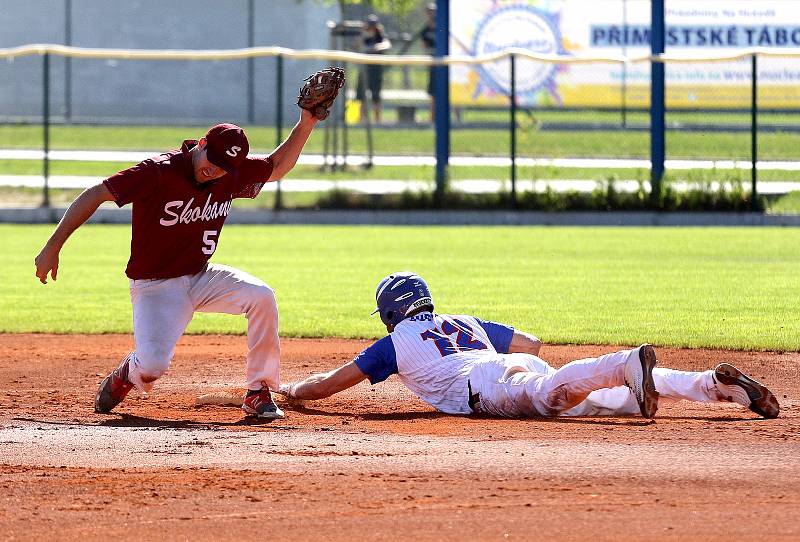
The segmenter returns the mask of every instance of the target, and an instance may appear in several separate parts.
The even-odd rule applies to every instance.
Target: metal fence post
[[[332,157],[331,172],[336,172],[339,168],[338,160],[339,154],[339,117],[336,113],[335,103],[333,107],[333,114],[328,117],[328,123],[327,127],[331,128],[332,137],[331,141]]]
[[[511,182],[511,207],[517,209],[516,176],[516,115],[517,111],[516,88],[516,65],[515,56],[512,52],[510,56],[510,134]]]
[[[348,135],[347,112],[347,89],[346,85],[347,79],[345,81],[345,87],[342,93],[344,98],[337,101],[340,105],[342,128],[342,156],[343,154],[342,170],[347,170],[348,164]],[[348,73],[349,67],[346,61],[342,66],[346,73]]]
[[[362,104],[362,110],[365,114],[364,118],[366,131],[367,157],[367,161],[364,166],[365,168],[369,169],[373,167],[374,150],[371,114],[370,109],[372,108],[374,98],[372,97],[370,91],[370,97],[369,99],[364,96]],[[358,78],[365,78],[361,80],[361,84],[366,84],[366,76],[367,64],[360,64]]]
[[[253,124],[255,120],[255,60],[251,55],[247,59],[247,119],[249,124]],[[254,0],[248,0],[247,29],[247,46],[250,48],[254,47],[255,26],[254,17]]]
[[[49,176],[49,145],[50,111],[50,56],[48,51],[43,55],[43,105],[42,118],[43,128],[43,176],[44,180],[43,191],[43,198],[42,207],[50,207],[49,188],[48,182]]]
[[[752,78],[751,91],[751,186],[751,210],[755,211],[759,210],[757,187],[757,135],[758,127],[757,112],[758,108],[757,103],[757,84],[758,80],[757,69],[757,54],[753,53],[751,59]]]
[[[283,110],[283,77],[284,63],[282,55],[276,55],[277,68],[276,79],[276,114],[275,118],[276,142],[276,148],[281,144],[282,140]],[[274,206],[274,210],[281,210],[282,205],[281,180],[276,183],[276,188]]]
[[[64,119],[68,124],[71,120],[72,114],[72,70],[71,57],[65,55],[64,60],[65,64],[64,81]],[[65,39],[64,37],[65,45],[72,46],[72,0],[65,0]]]
[[[434,196],[435,207],[443,207],[445,187],[447,180],[448,166],[450,151],[450,107],[449,84],[449,66],[445,64],[434,67],[434,102],[437,113],[435,117],[435,139],[436,167],[435,171],[436,189]],[[437,7],[435,41],[435,57],[439,60],[449,55],[449,14],[450,0],[436,0]]]
[[[651,164],[651,189],[650,200],[652,205],[660,207],[662,178],[664,173],[665,147],[665,66],[662,60],[651,60],[651,102],[650,106]],[[651,54],[655,57],[664,53],[665,47],[665,4],[664,0],[651,0]]]
[[[622,63],[621,92],[621,124],[623,128],[627,128],[627,62]],[[628,35],[627,8],[627,0],[622,0],[623,35]],[[622,49],[622,54],[627,57],[627,46],[624,40],[623,42]]]

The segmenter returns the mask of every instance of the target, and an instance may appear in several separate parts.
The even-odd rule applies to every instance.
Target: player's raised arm
[[[61,220],[45,245],[35,259],[36,275],[43,284],[47,283],[48,273],[56,281],[59,262],[59,253],[65,242],[73,232],[92,216],[92,215],[103,202],[115,199],[104,183],[100,183],[85,190],[71,203]]]
[[[273,169],[268,181],[280,180],[293,169],[300,155],[318,120],[313,114],[306,110],[302,110],[300,119],[284,142],[270,155],[273,165]]]
[[[291,399],[308,400],[323,399],[353,386],[364,380],[367,376],[353,361],[339,368],[329,372],[312,375],[300,382],[281,384],[277,392]]]
[[[343,87],[345,80],[345,71],[340,68],[332,67],[315,73],[306,79],[300,89],[297,104],[301,109],[301,117],[287,138],[270,156],[273,164],[273,170],[270,176],[269,181],[281,179],[293,169],[306,143],[318,121],[327,118],[339,91]]]

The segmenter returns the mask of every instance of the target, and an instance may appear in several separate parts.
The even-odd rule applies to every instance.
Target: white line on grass
[[[369,194],[398,194],[407,191],[415,192],[432,191],[434,186],[432,181],[412,180],[339,180],[287,179],[281,183],[281,192],[325,192],[336,189]],[[542,192],[549,190],[556,192],[591,192],[597,189],[604,189],[607,183],[600,181],[576,179],[568,180],[518,180],[517,185],[517,192],[533,191]],[[510,190],[510,181],[472,179],[451,181],[450,185],[454,190],[466,193],[494,193]],[[66,189],[83,189],[101,182],[106,177],[84,176],[49,176],[48,183],[49,188]],[[0,186],[42,188],[44,184],[44,177],[35,175],[21,175],[19,176],[0,176]],[[800,190],[800,183],[763,181],[758,183],[758,192],[765,195],[780,194]],[[678,191],[686,191],[692,188],[699,188],[715,191],[721,187],[719,182],[706,183],[670,182],[669,186]],[[640,188],[640,184],[637,180],[619,180],[614,183],[615,190],[622,192],[637,192]],[[266,192],[275,191],[278,183],[267,183],[262,191]],[[644,181],[641,186],[645,192],[649,192],[651,183]],[[749,191],[749,185],[745,184],[745,189]],[[730,183],[724,183],[730,188]]]
[[[640,169],[650,169],[650,161],[645,159],[566,158],[534,158],[518,157],[516,161],[517,165],[527,167],[542,167]],[[127,162],[135,163],[158,154],[159,151],[78,151],[52,150],[47,153],[50,160],[68,161]],[[751,162],[744,160],[666,160],[664,167],[668,170],[705,169],[730,170],[749,170],[752,166]],[[432,156],[374,156],[371,163],[377,166],[434,166],[437,160]],[[507,167],[511,165],[510,157],[481,157],[451,156],[450,164],[456,166],[486,166]],[[0,159],[25,160],[42,160],[45,153],[41,150],[11,149],[0,149]],[[759,161],[756,166],[761,170],[775,170],[800,171],[800,161]],[[304,165],[321,165],[332,162],[332,157],[319,154],[302,154],[297,163]],[[348,165],[361,166],[369,162],[368,157],[361,155],[349,155],[347,161]],[[256,157],[266,157],[266,154],[252,153]],[[340,156],[338,163],[343,163]]]

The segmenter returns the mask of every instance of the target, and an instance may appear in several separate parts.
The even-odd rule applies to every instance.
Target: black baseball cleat
[[[654,348],[648,344],[642,344],[636,351],[632,351],[628,358],[624,369],[625,383],[631,390],[637,400],[642,416],[649,419],[654,417],[658,409],[658,401],[659,395],[655,388],[652,372],[656,365],[657,359]]]
[[[129,357],[126,357],[117,369],[111,372],[101,383],[98,389],[94,405],[95,412],[100,413],[108,413],[121,402],[122,402],[129,392],[135,386],[128,380],[129,366]]]
[[[774,418],[778,417],[780,410],[779,402],[773,393],[765,386],[748,376],[732,365],[723,362],[715,368],[713,375],[717,390],[729,401],[737,403],[747,407],[755,413],[765,418]]]

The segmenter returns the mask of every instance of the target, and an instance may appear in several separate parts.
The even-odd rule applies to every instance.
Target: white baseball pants
[[[480,393],[479,410],[493,415],[505,417],[634,415],[640,413],[638,403],[628,387],[624,383],[624,366],[630,356],[638,356],[638,348],[604,355],[597,358],[588,358],[570,362],[557,370],[538,357],[526,354],[503,354],[501,363],[482,363],[475,366],[468,377],[473,393]],[[722,396],[717,393],[711,370],[702,372],[688,372],[656,367],[653,372],[655,386],[660,395],[659,403],[687,400],[703,402],[717,402]]]
[[[135,350],[132,354],[129,369],[129,379],[140,391],[150,391],[153,382],[166,372],[173,358],[175,346],[196,312],[244,314],[248,321],[247,335],[246,384],[248,389],[261,389],[264,385],[276,390],[279,384],[280,345],[278,331],[278,311],[274,291],[261,280],[247,273],[225,265],[208,264],[205,270],[196,274],[167,279],[130,280],[130,291],[133,310]]]

